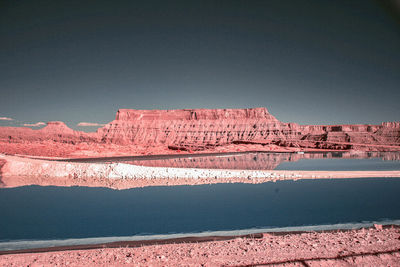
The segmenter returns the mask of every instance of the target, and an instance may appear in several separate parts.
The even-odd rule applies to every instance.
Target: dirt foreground
[[[76,250],[52,252],[19,254],[0,255],[0,266],[119,266],[123,265],[136,266],[267,266],[400,266],[400,228],[395,226],[383,227],[377,224],[374,228],[344,231],[267,234],[263,234],[256,238],[235,238],[230,240],[142,246],[136,247],[107,248],[86,250]]]

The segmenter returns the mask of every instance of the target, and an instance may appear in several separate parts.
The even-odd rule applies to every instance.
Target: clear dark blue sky
[[[250,1],[80,1],[2,0],[0,6],[0,117],[11,117],[17,121],[0,121],[1,126],[52,120],[63,120],[71,127],[82,121],[105,123],[113,119],[118,108],[151,109],[267,107],[279,120],[307,124],[366,123],[400,120],[400,28],[395,10],[391,12],[377,1],[368,0]]]

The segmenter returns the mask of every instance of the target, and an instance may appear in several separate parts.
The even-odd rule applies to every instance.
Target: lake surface
[[[0,222],[0,251],[5,250],[66,245],[108,242],[119,240],[126,240],[177,237],[182,234],[229,234],[279,230],[324,229],[361,226],[373,222],[386,222],[400,224],[400,178],[363,178],[361,179],[331,179],[268,182],[261,184],[221,184],[190,186],[152,187],[119,190],[91,187],[68,187],[40,186],[40,178],[37,185],[12,188],[0,188],[0,208],[2,216]],[[72,161],[87,162],[120,162],[148,166],[239,169],[314,170],[400,170],[400,152],[366,152],[362,153],[344,152],[323,153],[244,153],[209,155],[183,155],[145,156],[93,159],[77,159]]]
[[[211,185],[139,188],[119,191],[105,188],[27,186],[15,188],[0,188],[0,208],[1,212],[0,229],[0,250],[32,247],[29,242],[23,242],[16,245],[12,241],[21,240],[54,240],[75,238],[108,237],[181,233],[198,233],[208,231],[222,231],[263,228],[291,227],[400,220],[400,178],[365,178],[359,179],[306,180],[292,181],[281,181],[258,184],[217,184]]]

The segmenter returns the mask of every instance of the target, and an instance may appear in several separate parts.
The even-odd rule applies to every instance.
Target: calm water
[[[400,219],[400,179],[392,178],[367,178],[358,179],[281,181],[259,184],[223,184],[192,186],[160,187],[151,187],[118,191],[104,188],[23,186],[25,187],[0,189],[0,208],[1,212],[0,229],[0,242],[22,239],[31,240],[78,238],[117,236],[127,236],[143,234],[192,233],[207,231],[217,231],[256,228],[266,228],[362,222],[367,221],[396,220]]]
[[[178,233],[200,233],[214,231],[226,231],[252,229],[269,229],[344,224],[354,225],[359,223],[378,221],[400,222],[400,178],[364,178],[359,179],[306,180],[292,181],[282,181],[259,184],[217,184],[211,185],[139,188],[119,191],[105,188],[73,187],[25,186],[14,188],[0,188],[0,250],[18,249],[39,247],[106,242],[97,240],[91,242],[86,238],[110,237],[107,242],[115,240],[118,236],[125,240],[129,237],[138,238]],[[131,157],[83,160],[90,162],[119,162],[149,166],[239,169],[323,170],[400,170],[400,153],[384,153],[374,152],[358,154],[336,153],[246,153],[230,155],[162,156]],[[77,243],[70,241],[53,241],[74,239],[81,240]]]

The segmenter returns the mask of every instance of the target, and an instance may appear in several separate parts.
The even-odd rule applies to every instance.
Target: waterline
[[[353,223],[327,224],[323,225],[294,226],[286,227],[261,228],[257,228],[222,231],[207,231],[196,233],[178,233],[170,234],[148,235],[121,236],[111,237],[80,238],[70,239],[40,240],[20,240],[0,242],[0,251],[6,251],[54,247],[67,246],[90,245],[102,244],[114,242],[125,241],[163,240],[190,237],[226,236],[239,236],[260,233],[294,232],[315,231],[344,230],[366,228],[373,226],[374,224],[387,225],[400,225],[400,220],[385,220],[381,221],[377,221]]]

